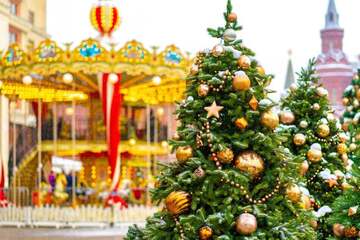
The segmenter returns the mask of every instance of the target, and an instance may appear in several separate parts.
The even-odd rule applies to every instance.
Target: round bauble
[[[248,56],[244,55],[242,55],[238,60],[238,66],[243,69],[245,70],[249,69],[251,64],[251,60]]]
[[[343,154],[347,153],[347,145],[345,143],[341,143],[340,144],[339,143],[337,147],[337,151],[339,154]]]
[[[333,228],[333,232],[336,237],[340,237],[344,236],[344,231],[345,227],[343,225],[339,224],[334,224],[332,230]]]
[[[200,178],[199,179],[204,177],[206,173],[204,169],[201,167],[197,167],[199,168],[195,169],[194,173],[193,173],[196,178]]]
[[[346,134],[344,133],[340,133],[339,136],[339,141],[343,143],[345,143],[346,142],[348,138]]]
[[[345,106],[347,106],[349,102],[349,99],[345,97],[345,98],[342,99],[342,104]]]
[[[324,88],[322,87],[318,87],[316,90],[317,95],[321,97],[327,96],[328,95],[328,91]]]
[[[299,201],[301,197],[301,191],[299,187],[297,185],[293,184],[289,186],[286,189],[286,195],[288,199],[294,203],[300,202]]]
[[[208,226],[204,226],[199,229],[199,239],[202,240],[208,240],[212,238],[213,234],[213,230]]]
[[[312,205],[311,203],[311,199],[309,198],[310,197],[304,194],[302,194],[300,198],[300,200],[299,204],[302,209],[308,210],[310,209]]]
[[[218,160],[222,163],[227,164],[232,162],[234,158],[234,154],[232,150],[229,148],[227,148],[217,153],[217,156]]]
[[[200,84],[197,89],[197,92],[200,97],[204,97],[208,95],[209,90],[209,86],[205,84]]]
[[[294,83],[290,85],[290,90],[293,92],[297,90],[297,85]]]
[[[356,98],[353,102],[353,107],[357,108],[359,106],[359,102]]]
[[[196,75],[199,71],[199,66],[195,64],[193,64],[191,68],[190,73],[192,75]]]
[[[312,163],[316,163],[321,161],[322,157],[322,152],[321,150],[313,149],[309,149],[307,153],[307,157]]]
[[[244,118],[239,118],[237,119],[236,119],[235,123],[236,127],[238,127],[240,129],[245,129],[248,125],[248,123],[246,119]]]
[[[236,40],[237,36],[236,31],[233,29],[226,29],[223,36],[223,40],[226,42],[231,42],[235,40]]]
[[[245,151],[238,155],[235,160],[235,167],[242,171],[243,171],[249,174],[253,177],[257,177],[258,176],[264,171],[265,165],[263,160],[261,156],[255,152],[253,151]]]
[[[330,133],[330,127],[326,124],[320,124],[317,129],[317,133],[320,137],[324,138],[328,136]]]
[[[237,14],[233,12],[231,12],[228,16],[227,18],[229,22],[233,22],[237,21]]]
[[[358,236],[358,232],[356,228],[354,227],[347,227],[349,228],[345,228],[344,231],[344,236],[347,238],[353,238]]]
[[[313,219],[314,220],[310,220],[310,225],[313,229],[317,229],[318,227],[318,222],[317,221]]]
[[[350,183],[344,182],[341,184],[342,190],[344,190],[345,191],[351,189],[352,187],[352,185],[348,184]]]
[[[295,116],[293,112],[289,111],[283,111],[278,115],[280,115],[280,119],[281,123],[286,124],[292,124],[295,120]]]
[[[256,68],[258,73],[260,76],[264,76],[266,73],[265,69],[261,66],[257,66]]]
[[[172,138],[174,140],[180,140],[180,136],[179,136],[178,132],[175,132]]]
[[[350,130],[349,129],[350,122],[345,122],[341,125],[342,129],[342,130],[346,131]]]
[[[328,113],[327,116],[327,120],[330,121],[334,121],[335,119],[335,117],[333,113]]]
[[[247,213],[243,213],[237,218],[236,223],[236,232],[237,232],[244,235],[249,235],[253,233],[257,230],[257,220],[255,216],[251,214]]]
[[[261,116],[261,124],[266,127],[273,130],[279,125],[279,119],[278,115],[273,112],[270,110],[271,111],[264,112]]]
[[[179,163],[184,163],[190,158],[193,156],[193,151],[191,147],[189,146],[181,146],[177,148],[176,153],[176,157]]]
[[[246,74],[246,73],[242,71],[238,71],[233,78],[232,85],[234,89],[238,91],[242,91],[250,89],[251,85],[251,83],[250,79]]]
[[[357,147],[358,146],[354,143],[351,143],[349,147],[350,151],[355,151]]]
[[[307,128],[308,126],[308,122],[304,120],[302,120],[299,125],[301,128]]]
[[[306,176],[305,175],[307,172],[309,168],[309,164],[306,160],[304,161],[303,162],[300,167],[300,173],[302,176]]]
[[[165,201],[165,205],[167,209],[172,215],[177,216],[188,211],[190,209],[191,201],[191,195],[183,191],[173,191],[175,192],[171,192],[166,198]]]
[[[218,57],[222,55],[223,53],[224,55],[225,50],[223,46],[219,44],[215,46],[214,47],[212,50],[212,55],[216,57]]]
[[[297,135],[296,133],[293,139],[293,141],[296,146],[300,146],[304,145],[306,141],[306,137],[305,135],[301,133],[297,133]]]
[[[320,110],[320,105],[318,103],[314,103],[316,104],[313,104],[312,109],[314,109],[316,111]]]
[[[274,103],[270,100],[266,98],[261,100],[260,99],[259,105],[260,107],[265,108],[269,107],[272,103],[273,104]]]
[[[349,159],[347,153],[343,153],[345,154],[341,154],[341,158],[343,162],[344,165],[347,166],[348,166],[349,162]]]

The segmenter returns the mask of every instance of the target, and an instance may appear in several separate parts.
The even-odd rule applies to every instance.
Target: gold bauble
[[[344,122],[342,125],[342,130],[344,131],[348,131],[349,129],[350,122]]]
[[[344,236],[347,238],[353,238],[358,236],[358,232],[356,228],[353,226],[354,227],[349,227],[344,229]]]
[[[320,161],[321,161],[322,157],[322,151],[317,149],[311,149],[307,152],[307,156],[310,161],[314,163],[316,163]]]
[[[243,69],[245,70],[249,69],[251,64],[251,60],[248,56],[244,55],[242,55],[238,60],[238,66]]]
[[[229,14],[227,18],[229,22],[233,22],[237,21],[237,14],[233,12]]]
[[[309,168],[309,164],[306,160],[301,164],[300,168],[300,172],[301,176],[304,176],[307,172]]]
[[[190,158],[193,156],[193,151],[191,147],[189,146],[181,146],[177,148],[176,153],[176,157],[179,163],[184,163]]]
[[[265,69],[261,66],[257,66],[257,68],[256,68],[258,73],[260,74],[258,75],[264,76],[266,74]]]
[[[355,140],[359,141],[360,139],[360,133],[358,133],[357,135],[356,133]]]
[[[310,209],[312,205],[311,203],[311,199],[306,195],[302,194],[300,198],[300,200],[299,204],[302,209],[308,210]]]
[[[237,232],[244,235],[249,235],[253,233],[257,230],[257,220],[255,216],[251,214],[247,213],[243,213],[237,218],[236,223],[236,232]]]
[[[318,225],[318,222],[317,221],[313,219],[314,220],[310,220],[310,225],[313,229],[317,229]]]
[[[359,88],[356,92],[356,97],[359,101],[360,99],[360,90]]]
[[[212,238],[213,234],[213,230],[208,226],[204,226],[199,229],[199,239],[202,240],[208,240]]]
[[[305,144],[306,140],[306,139],[305,135],[301,133],[297,133],[297,135],[296,133],[293,139],[294,144],[297,146],[301,146]]]
[[[295,115],[290,111],[284,111],[280,113],[280,119],[281,123],[286,124],[292,124],[295,120]]]
[[[173,140],[180,140],[180,137],[178,133],[179,132],[175,132],[173,136]]]
[[[330,133],[330,129],[328,125],[326,124],[322,124],[320,125],[319,125],[317,129],[317,133],[320,137],[324,138],[328,136]]]
[[[294,203],[296,203],[300,201],[301,195],[301,191],[299,187],[297,185],[293,184],[289,186],[288,186],[286,190],[286,194],[289,199]]]
[[[345,97],[345,98],[342,99],[342,102],[344,106],[347,106],[349,102],[349,99]]]
[[[256,177],[260,175],[264,170],[264,162],[261,156],[255,152],[253,151],[245,151],[237,156],[235,162],[235,167],[242,171],[243,171],[249,174],[253,177]]]
[[[278,115],[271,111],[266,111],[268,112],[264,112],[261,117],[261,124],[264,126],[273,130],[279,125],[279,119]]]
[[[354,143],[351,143],[349,147],[350,151],[355,151],[357,147],[358,146]]]
[[[251,85],[251,82],[248,76],[244,73],[239,75],[234,76],[232,83],[233,88],[238,91],[242,91],[250,89]]]
[[[167,209],[172,215],[177,216],[188,211],[190,209],[191,203],[191,195],[183,191],[173,191],[175,192],[171,192],[166,198],[165,201],[165,205]]]
[[[222,45],[218,44],[219,45],[214,46],[212,50],[212,55],[216,57],[218,57],[222,55],[225,51],[224,47]]]
[[[234,154],[232,150],[230,148],[226,148],[226,149],[217,153],[217,157],[220,162],[225,164],[230,163],[232,162],[234,158]]]
[[[347,153],[347,145],[345,143],[341,143],[340,144],[339,143],[337,147],[337,151],[339,154],[343,154]]]
[[[333,228],[333,232],[336,237],[342,237],[344,234],[344,229],[345,229],[343,225],[336,223],[338,224],[334,224],[332,230]]]
[[[348,190],[352,188],[352,187],[353,186],[346,182],[344,182],[341,184],[342,190]]]
[[[246,119],[242,117],[243,118],[238,118],[235,122],[236,127],[238,127],[240,129],[245,129],[248,125],[248,123]]]
[[[209,86],[205,84],[200,84],[197,89],[197,92],[200,97],[204,97],[208,95],[209,90]]]

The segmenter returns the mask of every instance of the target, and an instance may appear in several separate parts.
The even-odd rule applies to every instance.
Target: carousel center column
[[[4,167],[4,171],[5,187],[8,187],[8,169],[9,149],[9,135],[7,134],[0,134],[0,162],[2,162],[2,166]],[[0,95],[0,128],[2,133],[9,133],[9,99],[2,95]]]

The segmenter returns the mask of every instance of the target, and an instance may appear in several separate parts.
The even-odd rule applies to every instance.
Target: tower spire
[[[335,1],[336,0],[329,0],[328,9],[326,14],[326,18],[325,29],[333,29],[340,28],[339,23],[339,15],[336,8]]]
[[[292,51],[290,48],[288,51],[289,60],[288,61],[287,71],[285,81],[284,89],[288,89],[295,81],[293,66],[291,57],[292,55]]]

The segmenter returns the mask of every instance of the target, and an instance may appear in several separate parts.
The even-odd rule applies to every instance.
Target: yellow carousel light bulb
[[[154,76],[152,79],[152,80],[155,85],[159,85],[161,82],[161,77],[159,76]]]
[[[117,83],[119,79],[117,74],[115,73],[110,73],[109,76],[109,80],[111,84],[116,84]]]
[[[136,140],[133,138],[132,137],[129,141],[129,144],[133,146],[134,145],[136,144]]]
[[[73,75],[70,73],[65,73],[63,76],[63,81],[65,84],[69,84],[73,82]]]
[[[26,85],[30,85],[32,82],[32,77],[29,75],[25,75],[22,80],[22,82]]]

